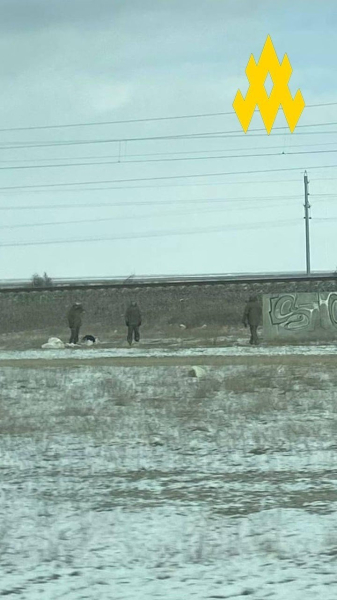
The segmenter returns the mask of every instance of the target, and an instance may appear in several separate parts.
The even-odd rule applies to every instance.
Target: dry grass
[[[213,376],[214,377],[209,377],[205,378],[197,379],[196,383],[196,387],[194,397],[197,399],[208,398],[213,397],[219,392],[223,389],[223,384],[220,380]]]
[[[65,581],[70,570],[77,576],[89,558],[107,583],[111,578],[111,568],[146,567],[161,584],[166,578],[183,577],[189,565],[222,573],[226,567],[236,573],[239,564],[252,559],[273,564],[303,560],[303,528],[295,532],[300,515],[324,515],[334,510],[337,496],[331,477],[335,470],[335,444],[337,425],[335,389],[337,378],[333,365],[323,368],[294,365],[279,367],[262,363],[251,366],[204,367],[207,375],[201,379],[188,377],[189,367],[136,368],[96,367],[29,369],[2,369],[0,373],[0,445],[5,491],[0,500],[9,499],[1,508],[6,516],[0,529],[1,567],[15,572],[13,544],[20,561],[37,567],[36,582],[42,588],[41,565],[51,578],[57,574]],[[336,560],[335,531],[330,536],[316,536],[312,548],[305,547],[305,557],[312,556],[316,566],[322,553],[325,560]],[[280,516],[289,513],[289,509],[296,509],[295,517],[286,534]],[[241,595],[252,595],[250,585],[242,585]],[[2,593],[18,593],[10,587]],[[17,499],[14,506],[11,494]]]
[[[145,324],[141,329],[141,340],[144,347],[160,346],[164,348],[171,347],[193,347],[200,346],[209,347],[227,345],[233,345],[238,339],[247,338],[247,332],[241,327],[220,326],[209,324],[206,328],[200,327],[192,327],[185,329],[180,328],[179,324],[172,325],[150,326]],[[0,349],[7,350],[26,350],[40,348],[51,337],[57,337],[67,342],[69,338],[69,329],[65,326],[33,330],[0,334]],[[92,334],[98,337],[104,343],[104,347],[124,347],[126,343],[126,328],[120,325],[116,327],[104,327],[100,324],[90,323],[84,323],[81,329],[81,335]]]
[[[188,369],[179,367],[138,370],[105,367],[99,370],[89,367],[63,370],[54,368],[39,370],[3,369],[1,380],[1,434],[25,436],[67,434],[86,435],[92,438],[122,440],[128,445],[128,439],[140,440],[141,444],[152,447],[161,444],[169,451],[174,446],[188,448],[191,443],[214,444],[216,448],[243,449],[291,446],[306,439],[309,444],[321,440],[326,444],[336,432],[336,394],[334,390],[337,380],[334,369],[325,369],[323,376],[320,368],[282,367],[277,370],[267,365],[258,368],[243,366],[218,368],[206,368],[206,377],[201,379],[187,377]]]

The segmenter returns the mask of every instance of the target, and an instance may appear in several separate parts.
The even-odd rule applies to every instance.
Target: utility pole
[[[305,217],[304,215],[305,223],[306,245],[306,272],[309,276],[311,272],[310,267],[310,243],[309,220],[310,218],[309,213],[310,206],[309,201],[309,196],[308,185],[309,183],[307,173],[305,170],[304,176],[304,180],[305,202],[304,206],[305,212]]]

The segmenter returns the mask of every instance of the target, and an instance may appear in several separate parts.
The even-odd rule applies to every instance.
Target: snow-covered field
[[[315,354],[333,353],[334,347],[305,347],[312,360],[312,365],[264,365],[264,354],[290,352],[285,348],[243,348],[202,349],[202,353],[257,353],[261,359],[258,365],[204,366],[206,374],[202,379],[188,377],[189,367],[98,367],[87,363],[67,368],[50,367],[28,368],[5,367],[0,370],[0,594],[22,600],[48,599],[143,600],[158,598],[173,600],[223,598],[336,600],[337,594],[337,440],[337,371],[332,363],[316,365]],[[157,352],[141,348],[129,350],[102,349],[1,352],[0,358],[48,358],[73,355],[90,357]],[[305,352],[298,347],[291,350],[293,354]]]

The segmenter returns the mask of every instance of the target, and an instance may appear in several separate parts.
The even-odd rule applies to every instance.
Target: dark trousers
[[[257,331],[258,325],[249,325],[251,335],[249,344],[256,345],[258,344],[258,340]]]
[[[75,326],[77,327],[72,327],[70,328],[71,332],[69,343],[72,343],[77,344],[78,342],[79,336],[80,326]]]
[[[134,337],[135,342],[139,342],[140,338],[140,336],[139,327],[134,325],[129,325],[128,327],[127,340],[130,345],[132,344],[133,338]]]

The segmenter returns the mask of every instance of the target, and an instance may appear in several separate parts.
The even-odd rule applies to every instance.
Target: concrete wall
[[[0,333],[67,326],[65,315],[72,303],[76,301],[82,302],[86,311],[85,322],[89,325],[96,324],[111,329],[124,325],[124,314],[127,306],[132,299],[137,300],[142,310],[144,327],[149,326],[185,323],[188,327],[199,326],[203,324],[234,325],[241,324],[245,301],[251,293],[259,295],[266,294],[277,295],[283,293],[300,292],[337,291],[337,280],[329,281],[304,281],[296,283],[284,282],[269,282],[245,284],[228,282],[214,285],[190,285],[159,287],[92,288],[75,290],[63,289],[16,291],[0,290]]]
[[[328,292],[319,291],[321,292],[306,292],[274,294],[267,294],[263,296],[263,321],[264,339],[269,340],[306,340],[329,339],[337,339],[337,292],[333,291]]]

